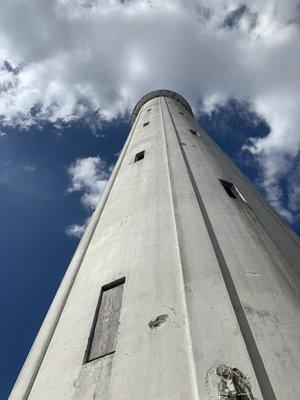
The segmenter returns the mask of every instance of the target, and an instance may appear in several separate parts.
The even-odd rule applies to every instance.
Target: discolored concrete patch
[[[156,318],[151,320],[148,324],[148,325],[150,329],[154,329],[157,328],[167,320],[169,316],[167,314],[164,314],[160,315]]]

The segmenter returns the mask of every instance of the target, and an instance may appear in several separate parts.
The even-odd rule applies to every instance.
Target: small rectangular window
[[[140,152],[135,155],[134,163],[135,162],[137,162],[143,159],[144,158],[145,150],[144,150]]]
[[[146,110],[148,111],[147,112],[151,111],[151,108],[150,108]]]
[[[85,362],[88,362],[98,358],[103,357],[116,351],[117,336],[119,324],[122,302],[125,278],[123,278],[102,287],[98,304],[95,315],[87,350]]]
[[[149,125],[149,120],[147,123],[146,121],[143,125],[144,128],[146,126]]]
[[[191,129],[190,128],[190,132],[194,135],[197,135],[197,132],[195,130]]]
[[[237,198],[237,193],[233,183],[223,180],[220,179],[220,181],[223,187],[229,196],[233,198]]]

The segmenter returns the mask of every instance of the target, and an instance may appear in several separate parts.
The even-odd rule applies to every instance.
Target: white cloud
[[[36,167],[32,165],[23,165],[22,168],[23,170],[29,173],[32,173],[36,171]]]
[[[81,225],[77,224],[74,224],[67,227],[65,231],[68,236],[72,237],[79,238],[83,235],[86,225],[86,223],[85,223]]]
[[[271,203],[283,214],[292,219],[294,211],[283,206],[282,193],[279,185],[280,179],[287,179],[299,151],[300,141],[299,127],[300,123],[299,102],[300,98],[299,3],[295,0],[246,1],[243,6],[239,0],[133,0],[129,1],[107,0],[29,0],[25,2],[2,0],[0,19],[0,57],[11,64],[2,64],[0,76],[0,113],[3,125],[20,125],[23,129],[44,120],[56,123],[74,120],[93,110],[98,110],[99,119],[110,119],[122,115],[129,110],[142,95],[149,91],[161,88],[176,90],[184,95],[196,111],[203,110],[210,113],[216,105],[226,103],[229,97],[249,101],[254,111],[266,120],[270,127],[270,134],[265,138],[253,141],[246,146],[258,159],[262,168],[262,182]],[[289,187],[289,204],[293,204],[299,186],[294,183]],[[87,205],[94,202],[91,190],[82,201]]]
[[[113,166],[108,166],[99,156],[95,157],[80,158],[78,159],[68,167],[68,172],[70,183],[66,193],[81,192],[81,202],[87,210],[91,210],[95,209],[105,188]],[[88,222],[88,219],[82,224],[74,224],[67,227],[66,232],[67,235],[77,237],[81,237]]]
[[[68,193],[77,192],[81,192],[81,203],[88,209],[95,209],[104,190],[111,171],[111,167],[107,167],[106,163],[98,156],[94,157],[80,158],[69,166],[68,173],[70,180],[70,184],[67,190]]]

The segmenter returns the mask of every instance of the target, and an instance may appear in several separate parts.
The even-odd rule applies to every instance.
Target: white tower
[[[300,254],[298,238],[238,169],[196,122],[189,104],[179,94],[163,89],[146,95],[137,104],[132,115],[133,126],[101,200],[90,221],[10,396],[11,400],[209,400],[215,399],[260,400],[300,400],[299,260]]]

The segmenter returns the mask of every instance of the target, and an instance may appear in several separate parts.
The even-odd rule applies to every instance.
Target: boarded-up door
[[[87,362],[92,360],[112,353],[116,351],[117,335],[120,317],[124,285],[124,279],[117,282],[119,283],[103,287],[101,291],[100,298],[93,326],[93,330],[89,347]]]

